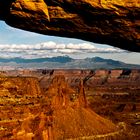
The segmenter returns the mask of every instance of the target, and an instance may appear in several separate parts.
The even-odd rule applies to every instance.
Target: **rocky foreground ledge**
[[[139,0],[0,0],[0,19],[6,21],[6,23],[14,27],[43,34],[50,35],[77,38],[93,42],[112,45],[120,48],[136,52],[140,52],[140,4]]]

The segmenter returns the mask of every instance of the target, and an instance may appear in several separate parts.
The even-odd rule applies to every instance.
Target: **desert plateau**
[[[140,0],[0,0],[0,140],[140,140],[140,47]]]
[[[48,69],[27,70],[13,70],[1,71],[0,78],[0,140],[66,140],[76,140],[81,139],[94,140],[130,140],[132,139],[139,140],[140,134],[140,83],[140,70],[131,70],[125,69],[115,70],[80,70]]]

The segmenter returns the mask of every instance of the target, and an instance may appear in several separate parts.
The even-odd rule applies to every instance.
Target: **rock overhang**
[[[78,0],[77,1],[73,0],[13,0],[1,0],[0,5],[0,19],[5,21],[8,25],[25,30],[47,35],[66,37],[82,39],[88,41],[98,43],[111,45],[123,49],[136,52],[140,52],[140,2],[137,0],[121,0]]]

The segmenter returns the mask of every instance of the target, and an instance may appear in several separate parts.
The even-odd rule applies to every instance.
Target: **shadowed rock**
[[[140,52],[140,5],[139,0],[96,0],[27,0],[0,0],[0,19],[6,21],[6,23],[14,27],[43,34],[50,35],[77,38],[93,42],[112,45],[120,48],[132,51]]]

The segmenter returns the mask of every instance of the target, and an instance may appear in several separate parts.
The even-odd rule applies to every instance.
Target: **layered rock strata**
[[[74,139],[83,138],[85,139],[91,137],[102,135],[103,136],[109,135],[113,133],[113,136],[119,135],[119,129],[109,120],[105,119],[98,115],[87,106],[87,103],[84,90],[83,80],[81,80],[78,92],[69,87],[66,81],[64,76],[55,76],[52,80],[46,93],[41,94],[38,86],[33,87],[32,82],[37,83],[36,78],[1,78],[1,93],[3,90],[3,95],[0,96],[2,101],[0,105],[1,110],[0,131],[0,135],[3,140],[9,139],[14,140],[43,140]],[[30,89],[32,89],[32,92],[26,93],[26,89],[25,86],[30,86]],[[20,89],[23,89],[22,93],[21,93]],[[6,100],[8,104],[5,104]]]

